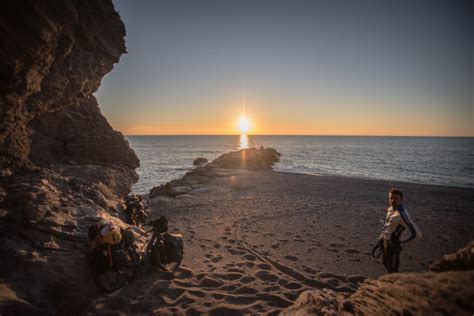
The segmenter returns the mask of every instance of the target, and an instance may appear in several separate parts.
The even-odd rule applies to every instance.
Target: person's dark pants
[[[399,264],[400,254],[402,250],[402,248],[400,245],[399,241],[397,239],[393,239],[389,241],[388,240],[384,240],[383,251],[383,263],[389,273],[391,273],[398,272],[399,268]]]

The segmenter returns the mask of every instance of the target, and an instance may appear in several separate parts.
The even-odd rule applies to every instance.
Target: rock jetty
[[[249,148],[231,152],[222,155],[215,159],[210,163],[203,166],[198,166],[191,171],[186,173],[184,177],[178,180],[174,180],[162,185],[155,187],[150,190],[149,197],[152,198],[163,196],[175,198],[180,195],[186,194],[193,190],[192,186],[208,182],[217,177],[230,176],[239,170],[246,171],[265,171],[272,170],[272,166],[279,161],[280,155],[274,148]],[[205,158],[199,158],[194,161],[203,162]]]

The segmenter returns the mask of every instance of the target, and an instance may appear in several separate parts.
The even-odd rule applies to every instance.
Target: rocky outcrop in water
[[[107,218],[123,226],[124,211],[123,197],[130,192],[131,185],[138,179],[135,170],[140,162],[122,135],[111,127],[101,113],[93,93],[97,90],[104,75],[112,70],[125,50],[125,27],[110,0],[96,1],[71,0],[59,1],[46,0],[42,1],[3,1],[0,5],[0,126],[0,254],[0,313],[5,315],[18,313],[39,314],[64,314],[70,311],[78,312],[96,290],[87,268],[86,259],[87,227],[101,218]]]
[[[193,161],[193,165],[196,166],[198,166],[206,164],[208,161],[208,159],[206,158],[199,157],[201,158],[198,158]]]
[[[157,186],[151,189],[149,194],[149,198],[164,197],[176,198],[178,196],[187,194],[193,190],[193,186],[212,181],[215,177],[225,177],[233,175],[239,170],[262,171],[267,170],[271,170],[273,165],[279,161],[280,154],[274,148],[249,148],[227,153],[220,156],[208,164],[206,158],[199,158],[194,161],[195,166],[197,161],[199,166],[187,173],[181,179],[173,180],[165,184]]]
[[[474,242],[471,242],[468,246],[454,253],[445,256],[430,267],[433,272],[411,273],[399,273],[385,275],[376,279],[368,279],[362,283],[356,292],[350,295],[343,295],[330,290],[319,290],[303,292],[294,304],[285,311],[283,315],[371,315],[471,315],[474,308]]]
[[[279,162],[280,155],[275,149],[271,148],[262,148],[256,149],[258,148],[241,149],[241,150],[224,154],[212,161],[210,165],[228,169],[239,169],[256,170],[254,171],[263,170],[270,170],[275,163]]]

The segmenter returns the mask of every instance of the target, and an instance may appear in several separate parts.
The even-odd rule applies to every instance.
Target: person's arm
[[[406,228],[408,228],[410,235],[407,239],[400,241],[400,245],[401,244],[407,243],[415,239],[421,239],[422,236],[420,231],[416,225],[412,220],[406,210],[402,210],[399,212],[402,220],[401,223]]]

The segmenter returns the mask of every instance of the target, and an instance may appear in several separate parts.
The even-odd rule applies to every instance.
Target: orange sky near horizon
[[[440,119],[439,115],[404,113],[381,108],[377,111],[358,111],[347,106],[344,114],[344,107],[336,106],[328,107],[334,110],[318,110],[318,107],[308,108],[305,112],[293,111],[291,107],[273,107],[263,104],[247,104],[246,116],[250,122],[249,135],[345,135],[380,136],[474,136],[474,130],[467,125],[458,125],[459,120],[464,118],[451,118],[447,115]],[[210,106],[214,110],[203,114],[202,107],[197,110],[190,109],[187,113],[176,112],[172,107],[168,110],[161,110],[156,113],[145,113],[133,119],[135,125],[129,125],[130,117],[125,121],[107,116],[113,127],[125,135],[239,135],[238,121],[243,112],[237,103],[226,107]],[[393,120],[393,124],[389,124],[390,120]]]

